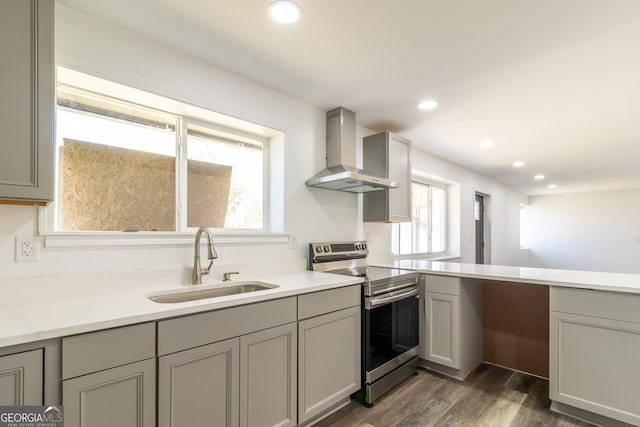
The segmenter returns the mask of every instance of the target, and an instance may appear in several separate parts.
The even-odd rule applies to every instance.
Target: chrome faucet
[[[216,252],[212,236],[208,228],[200,227],[197,232],[195,238],[194,265],[192,273],[192,284],[197,285],[202,283],[202,276],[209,274],[214,260],[218,258],[217,252]],[[208,267],[203,269],[200,262],[200,241],[203,233],[206,233],[208,243],[207,244],[208,258],[210,261]]]

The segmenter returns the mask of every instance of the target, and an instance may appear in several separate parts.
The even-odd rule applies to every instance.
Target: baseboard
[[[553,400],[549,409],[554,412],[572,417],[584,422],[586,422],[601,427],[633,427],[633,425],[617,420],[616,420],[578,408],[573,407]]]
[[[460,369],[456,369],[448,367],[423,359],[419,359],[419,366],[422,368],[444,375],[453,378],[457,380],[463,381],[470,375],[478,369],[482,364],[481,362],[467,372],[464,372]]]
[[[547,377],[541,376],[533,373],[524,371],[510,367],[501,365],[496,363],[485,361],[483,363],[506,369],[512,371],[524,374],[542,379],[547,381],[550,379]]]
[[[348,397],[343,400],[339,402],[325,412],[310,420],[305,423],[299,425],[299,426],[310,427],[318,423],[336,412],[350,404],[351,401],[349,397]]]

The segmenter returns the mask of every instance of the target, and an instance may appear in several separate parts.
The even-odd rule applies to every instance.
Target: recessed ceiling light
[[[490,139],[487,139],[480,142],[480,146],[484,148],[487,148],[495,146],[496,142]]]
[[[300,6],[294,2],[289,0],[279,0],[272,3],[269,7],[268,12],[272,19],[279,23],[287,24],[292,23],[298,20],[302,14],[302,10]]]
[[[439,104],[437,101],[433,100],[425,100],[427,101],[420,102],[417,107],[421,110],[431,110],[437,108]]]
[[[556,189],[557,187],[557,185],[555,184],[552,184],[548,185],[548,188],[551,189]]]
[[[512,166],[516,168],[520,168],[525,166],[525,162],[523,161],[517,161],[513,163]]]
[[[539,181],[544,179],[546,177],[542,174],[539,174],[534,176],[534,179]]]

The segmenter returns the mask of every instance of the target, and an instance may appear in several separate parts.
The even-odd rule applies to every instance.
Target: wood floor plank
[[[459,383],[447,382],[439,388],[423,403],[417,407],[415,411],[403,418],[401,422],[396,425],[406,427],[430,427],[435,425],[439,419],[443,417],[450,409],[464,394],[468,392],[468,388],[462,387]]]
[[[503,387],[502,391],[497,395],[481,413],[479,413],[475,421],[477,426],[493,426],[498,427],[511,425],[517,414],[523,402],[524,402],[528,394],[509,388]]]
[[[421,369],[417,375],[409,379],[376,402],[372,408],[368,408],[358,403],[354,402],[317,424],[317,427],[466,427],[472,426],[519,427],[588,427],[592,425],[549,411],[548,381],[539,378],[491,365],[483,365],[465,381],[458,381],[433,372]]]
[[[505,387],[527,394],[531,392],[532,389],[538,378],[524,373],[514,371],[509,378],[505,384]]]
[[[478,415],[484,411],[487,407],[495,402],[510,374],[506,369],[497,369],[489,365],[482,365],[468,380],[471,386],[468,392],[457,401],[442,418],[441,422],[435,425],[450,426],[464,426],[469,425],[470,420],[475,420]]]

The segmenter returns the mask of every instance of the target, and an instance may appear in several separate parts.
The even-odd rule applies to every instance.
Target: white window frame
[[[444,184],[426,180],[424,178],[413,176],[411,180],[411,186],[415,183],[428,186],[430,188],[428,192],[428,208],[429,214],[427,224],[429,232],[428,233],[427,252],[413,252],[414,242],[411,242],[412,253],[402,254],[395,253],[394,240],[392,237],[392,252],[395,258],[401,259],[404,258],[411,258],[417,256],[437,257],[446,255],[447,251],[447,226],[448,208],[447,201],[448,195],[447,186]],[[432,251],[433,244],[432,235],[433,224],[432,205],[432,188],[438,188],[444,190],[444,214],[443,223],[444,235],[443,250],[436,252]],[[412,240],[413,238],[414,219],[415,217],[413,204],[411,208]],[[400,223],[394,223],[392,227],[400,228]],[[399,235],[398,231],[394,231]],[[398,243],[398,248],[401,246]]]
[[[270,203],[271,198],[270,163],[271,156],[270,145],[271,140],[283,141],[284,135],[281,131],[264,127],[187,104],[110,82],[70,70],[58,67],[59,84],[76,87],[82,91],[106,94],[98,96],[119,100],[124,104],[135,104],[177,117],[176,128],[176,177],[176,218],[176,231],[157,232],[149,231],[128,232],[116,231],[67,231],[55,229],[56,213],[56,201],[52,202],[49,206],[39,208],[38,225],[38,233],[42,236],[45,247],[123,246],[172,245],[192,245],[196,227],[187,227],[185,210],[187,197],[186,186],[187,163],[185,138],[188,123],[204,127],[220,133],[241,139],[252,139],[263,144],[263,229],[239,229],[211,228],[217,244],[257,243],[286,244],[290,238],[287,234],[273,230],[271,214],[274,210]],[[248,129],[242,129],[237,123],[246,124]],[[104,89],[95,91],[96,85]],[[58,185],[56,172],[56,190]],[[80,85],[73,84],[80,80]]]

